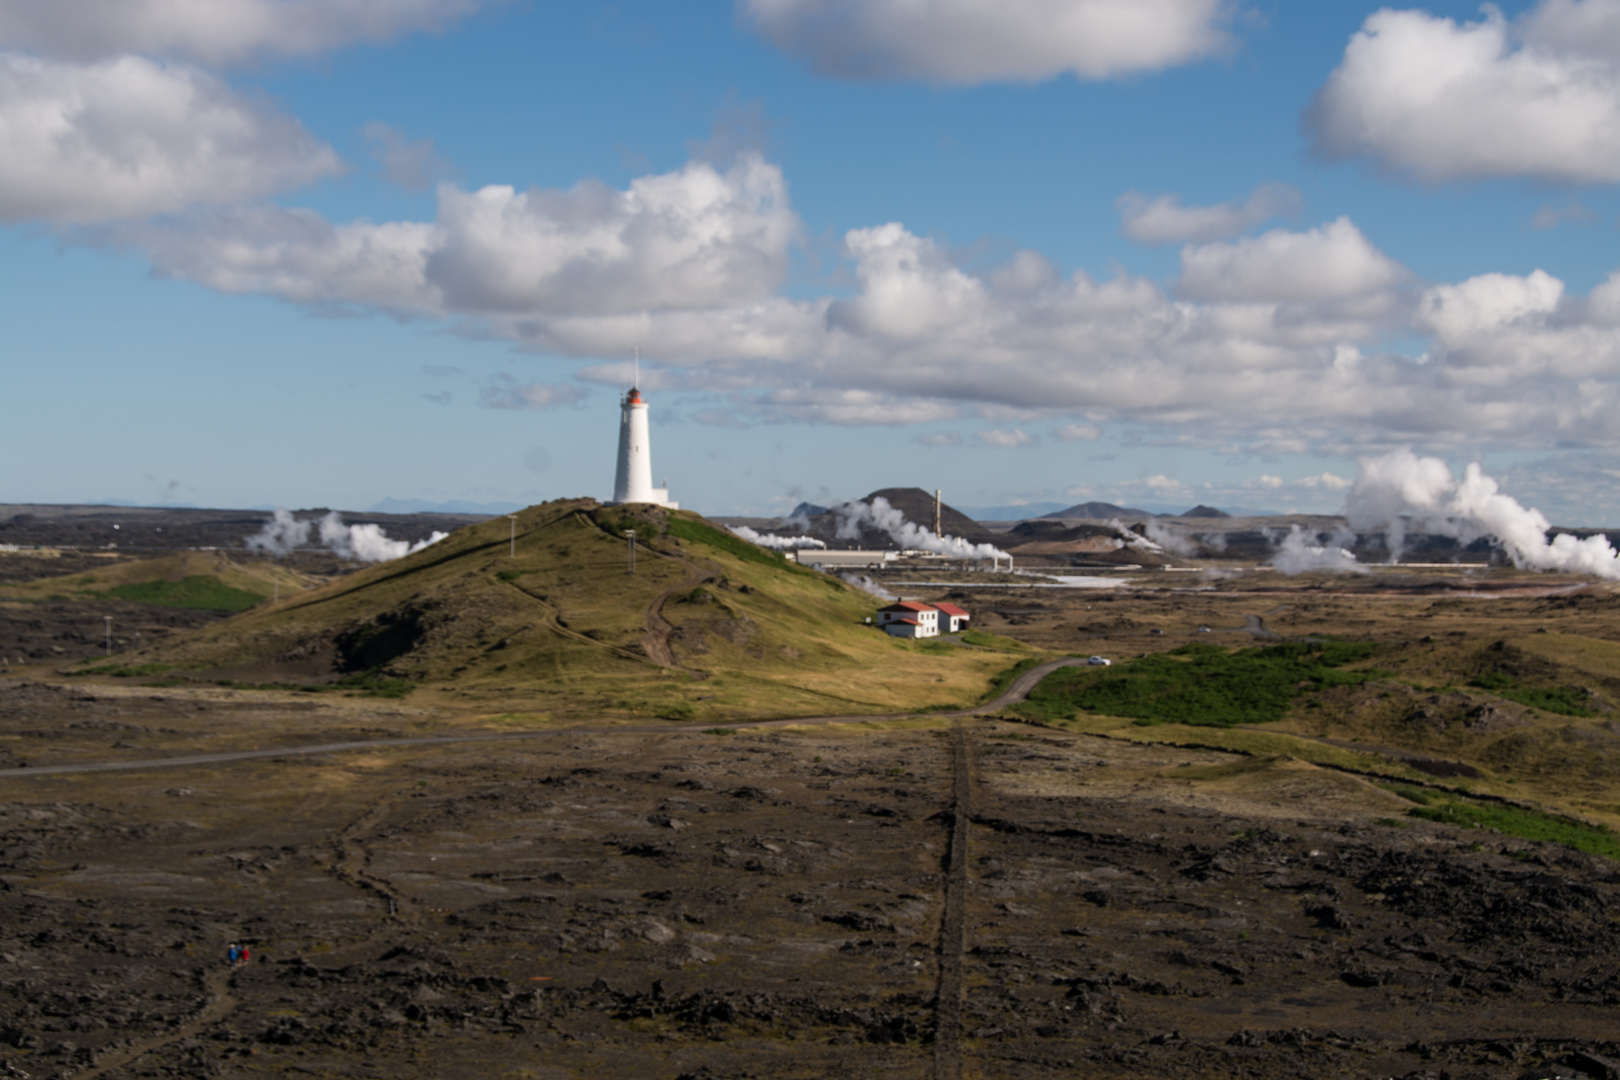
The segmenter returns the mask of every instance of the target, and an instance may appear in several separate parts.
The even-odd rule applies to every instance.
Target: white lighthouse
[[[632,388],[622,400],[619,444],[613,504],[649,503],[677,510],[679,504],[669,500],[668,488],[653,488],[650,449],[648,404],[641,396],[638,388]]]

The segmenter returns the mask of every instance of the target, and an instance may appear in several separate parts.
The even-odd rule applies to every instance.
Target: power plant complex
[[[653,488],[650,449],[648,402],[640,395],[638,387],[633,387],[621,400],[621,417],[615,486],[611,505],[647,503],[678,510],[678,503],[669,500],[667,487]]]

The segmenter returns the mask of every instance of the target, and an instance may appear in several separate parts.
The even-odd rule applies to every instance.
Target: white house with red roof
[[[937,636],[939,632],[939,611],[930,605],[915,601],[899,601],[878,610],[878,625],[892,636],[918,638]]]
[[[955,633],[966,628],[970,617],[966,611],[952,604],[944,603],[931,605],[917,601],[902,600],[878,610],[878,626],[893,636],[919,638],[937,636],[941,633]]]
[[[957,633],[967,629],[971,618],[970,614],[959,606],[945,602],[941,602],[932,605],[941,615],[941,633]]]

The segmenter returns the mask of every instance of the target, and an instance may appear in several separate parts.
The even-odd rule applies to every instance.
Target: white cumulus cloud
[[[250,200],[340,172],[343,166],[333,150],[313,137],[296,121],[241,97],[213,76],[191,68],[129,56],[82,66],[0,52],[0,220],[81,224],[175,212],[196,204],[219,204]]]
[[[1094,441],[1100,438],[1101,430],[1096,425],[1072,423],[1061,426],[1056,433],[1056,438],[1061,442]]]
[[[542,410],[579,402],[589,395],[582,387],[540,383],[519,384],[512,376],[503,374],[481,391],[480,402],[485,407],[504,409]]]
[[[1208,206],[1183,206],[1178,195],[1170,194],[1151,198],[1133,191],[1115,201],[1122,218],[1122,231],[1128,238],[1149,244],[1180,243],[1190,241],[1206,242],[1236,235],[1274,218],[1298,216],[1304,202],[1299,191],[1288,184],[1272,183],[1259,186],[1243,203],[1230,201]]]
[[[1310,301],[1359,296],[1396,287],[1408,276],[1405,269],[1376,249],[1348,218],[1341,218],[1305,233],[1274,229],[1255,238],[1184,247],[1178,292],[1194,298],[1236,301]]]
[[[386,41],[414,31],[437,31],[479,8],[479,0],[6,0],[0,7],[0,48],[21,49],[42,55],[81,60],[105,59],[126,53],[181,57],[216,66],[250,60],[267,54],[300,55],[319,53],[356,42]]]
[[[993,81],[1034,81],[1069,72],[1083,79],[1103,79],[1179,65],[1217,53],[1227,46],[1230,6],[1225,0],[1002,0],[995,4],[974,0],[743,0],[742,6],[753,25],[780,49],[808,59],[816,70],[834,76],[868,79],[916,79],[941,83],[970,85]]]
[[[567,191],[536,189],[521,193],[497,184],[473,192],[441,187],[439,209],[440,241],[428,257],[427,272],[455,310],[585,312],[723,306],[769,295],[784,276],[787,249],[799,236],[799,221],[788,206],[782,172],[753,153],[745,153],[727,173],[695,162],[676,172],[638,178],[624,192],[586,181]]]
[[[1014,448],[1031,444],[1033,440],[1027,433],[1020,429],[987,429],[976,432],[975,437],[980,444],[988,447],[1003,448]]]
[[[1369,16],[1347,45],[1342,60],[1319,91],[1305,119],[1317,151],[1331,158],[1367,157],[1390,170],[1430,183],[1493,176],[1521,176],[1576,184],[1620,181],[1620,4],[1614,0],[1546,0],[1513,23],[1489,5],[1478,22],[1460,22],[1421,11],[1382,9]]]
[[[672,173],[640,178],[621,192],[590,181],[565,191],[489,186],[473,192],[442,184],[437,221],[332,224],[313,212],[266,206],[232,208],[191,220],[121,230],[120,237],[145,247],[160,272],[199,280],[223,291],[268,293],[301,303],[365,305],[403,314],[504,316],[516,320],[512,334],[538,331],[527,319],[546,314],[562,319],[556,330],[566,332],[569,319],[627,313],[626,333],[649,310],[722,308],[768,298],[785,273],[788,250],[801,231],[778,169],[747,153],[726,173],[699,162]]]
[[[1492,445],[1522,449],[1620,445],[1620,275],[1577,297],[1549,274],[1491,275],[1423,287],[1348,221],[1185,248],[1175,294],[1143,277],[1062,272],[1036,251],[1016,251],[999,268],[970,272],[944,246],[895,222],[850,230],[844,237],[841,295],[782,291],[787,261],[802,232],[777,168],[746,154],[727,170],[697,163],[614,190],[592,185],[561,191],[445,189],[436,221],[333,223],[310,211],[260,205],[103,230],[102,235],[145,249],[158,272],[190,278],[224,291],[272,294],[317,309],[335,306],[445,322],[461,333],[507,340],[530,352],[600,361],[578,373],[588,381],[623,385],[632,348],[641,347],[648,377],[673,390],[708,396],[686,413],[696,422],[858,425],[939,424],[973,416],[995,429],[1087,442],[1108,425],[1229,455],[1353,455],[1395,443]],[[1417,339],[1416,356],[1384,344]]]

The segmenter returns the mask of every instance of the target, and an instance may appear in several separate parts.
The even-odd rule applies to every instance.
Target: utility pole
[[[109,615],[104,616],[106,632],[106,655],[110,657],[111,651],[111,628],[113,617]]]
[[[636,567],[636,531],[632,529],[625,532],[628,541],[629,561],[628,575],[634,575]]]
[[[511,523],[510,528],[510,557],[515,559],[515,524],[518,516],[509,514],[508,517]]]

